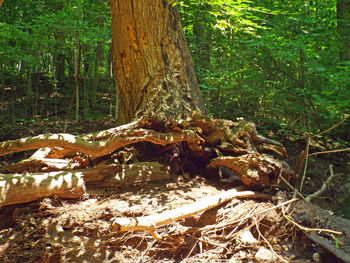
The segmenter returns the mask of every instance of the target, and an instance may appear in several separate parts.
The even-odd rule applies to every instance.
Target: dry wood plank
[[[135,231],[139,230],[144,231],[150,231],[151,233],[158,227],[183,219],[210,209],[226,202],[234,198],[255,197],[266,198],[271,199],[271,196],[266,195],[258,194],[252,191],[246,191],[238,192],[235,188],[230,190],[221,192],[217,195],[204,198],[192,204],[186,205],[175,209],[152,215],[139,217],[117,217],[112,219],[112,231],[118,232],[131,231]]]

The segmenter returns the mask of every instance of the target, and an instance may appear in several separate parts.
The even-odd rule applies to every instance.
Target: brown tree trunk
[[[137,168],[137,163],[149,162],[156,163],[144,169],[150,175],[158,169],[165,176],[169,173],[175,175],[181,175],[186,178],[200,174],[216,173],[225,166],[229,176],[239,176],[243,183],[250,185],[266,186],[278,183],[281,176],[287,177],[292,174],[287,164],[276,157],[286,158],[286,152],[283,146],[279,143],[261,136],[257,133],[254,123],[244,121],[236,122],[211,118],[205,115],[205,110],[189,49],[183,33],[178,10],[166,0],[135,0],[131,1],[111,0],[113,39],[113,54],[120,98],[119,115],[119,122],[128,124],[111,129],[82,136],[75,136],[68,134],[48,134],[0,143],[0,156],[19,151],[43,148],[47,147],[30,158],[15,165],[4,167],[0,173],[5,173],[4,180],[0,180],[0,195],[5,206],[10,198],[12,203],[19,203],[29,199],[15,198],[25,190],[33,193],[30,201],[39,198],[35,193],[40,185],[32,184],[25,188],[20,184],[10,184],[6,180],[11,172],[22,173],[26,172],[69,171],[75,169],[82,169],[106,164],[106,169],[112,169],[117,165],[131,164]],[[114,175],[129,178],[124,167],[121,172]],[[62,182],[64,173],[59,173]],[[48,174],[50,179],[57,174]],[[44,196],[53,194],[49,190]],[[60,191],[66,191],[62,184]]]
[[[344,62],[346,61],[350,61],[350,1],[348,0],[338,0],[337,3],[337,11],[338,27],[338,31],[342,41],[342,46],[340,52],[340,60]]]
[[[205,113],[205,109],[198,84],[193,63],[184,35],[178,10],[166,0],[149,1],[145,0],[126,1],[122,0],[111,0],[112,25],[113,33],[113,49],[116,77],[118,83],[119,95],[122,98],[119,105],[119,123],[126,123],[139,116],[154,113],[164,113],[166,117],[183,118],[194,110]]]

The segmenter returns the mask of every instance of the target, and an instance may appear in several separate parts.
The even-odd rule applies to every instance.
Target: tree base
[[[166,179],[171,174],[177,176],[181,175],[187,178],[203,173],[212,168],[219,168],[225,166],[238,175],[243,183],[250,186],[266,186],[278,184],[280,176],[290,178],[292,173],[288,165],[280,159],[287,156],[284,147],[279,143],[259,135],[253,123],[244,121],[238,122],[211,118],[195,112],[190,118],[175,121],[166,118],[162,115],[152,115],[116,128],[81,136],[75,136],[68,134],[47,134],[11,141],[2,142],[0,146],[0,156],[14,152],[43,148],[35,153],[32,157],[19,163],[5,166],[2,170],[1,192],[2,196],[0,206],[36,200],[54,194],[66,198],[66,190],[80,189],[76,197],[81,197],[85,184],[89,183],[89,174],[101,185],[114,184],[113,180],[102,182],[106,179],[101,174],[115,174],[117,169],[125,177],[124,181],[134,182],[136,172],[144,171],[150,174],[157,175],[158,180],[164,175]],[[26,174],[26,178],[12,183],[21,174]],[[55,191],[51,191],[54,179],[61,183],[55,183]],[[122,170],[129,164],[135,168]],[[143,170],[139,168],[144,166],[148,166]],[[149,161],[154,164],[149,166]]]

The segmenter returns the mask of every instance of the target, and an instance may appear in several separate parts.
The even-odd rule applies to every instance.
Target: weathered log
[[[81,172],[50,172],[52,173],[28,174],[0,174],[0,207],[10,205],[29,202],[50,196],[56,195],[61,198],[65,199],[78,198],[82,196],[85,192],[85,187]]]
[[[5,167],[2,172],[16,172],[37,171],[60,169],[73,169],[87,167],[92,163],[86,162],[81,158],[82,162],[74,163],[74,156],[85,154],[89,158],[95,158],[107,155],[129,145],[135,145],[145,142],[153,144],[153,152],[147,152],[152,156],[142,156],[142,160],[152,160],[161,159],[162,163],[173,162],[173,172],[179,174],[189,174],[194,175],[207,165],[211,167],[224,166],[234,170],[240,177],[243,183],[250,185],[260,185],[265,186],[279,183],[279,174],[286,178],[290,176],[290,169],[286,163],[265,153],[275,153],[281,157],[287,157],[285,148],[279,143],[258,134],[254,123],[243,121],[237,122],[211,118],[195,111],[189,118],[177,120],[169,119],[163,114],[152,114],[129,124],[97,133],[80,136],[75,136],[68,134],[46,134],[12,141],[0,142],[0,156],[13,152],[34,149],[42,147],[48,147],[52,149],[43,158],[68,158],[69,162],[39,158],[31,158],[18,164]],[[192,164],[192,168],[186,164]]]
[[[124,187],[128,185],[143,184],[150,182],[168,180],[172,179],[165,169],[163,165],[157,162],[148,162],[129,165],[116,165],[70,171],[26,174],[0,174],[0,207],[10,205],[30,202],[55,195],[61,198],[66,199],[79,198],[86,193],[86,187]]]
[[[252,191],[245,191],[239,192],[235,189],[230,189],[232,190],[224,191],[217,195],[204,198],[192,204],[187,205],[171,210],[166,211],[159,214],[152,215],[133,218],[134,217],[117,217],[112,219],[112,231],[116,232],[133,231],[150,231],[151,233],[156,230],[156,228],[197,214],[210,209],[233,199],[234,198],[256,197],[259,198],[272,199],[272,197],[268,195],[258,194]]]

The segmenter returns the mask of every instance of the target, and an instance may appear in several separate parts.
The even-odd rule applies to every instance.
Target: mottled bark
[[[154,113],[164,113],[167,118],[183,118],[194,110],[204,113],[205,109],[198,84],[193,63],[184,35],[178,10],[166,0],[149,1],[145,0],[126,1],[122,0],[111,0],[111,5],[113,36],[113,47],[116,76],[119,92],[121,99],[119,107],[119,123],[126,123],[139,116]]]

